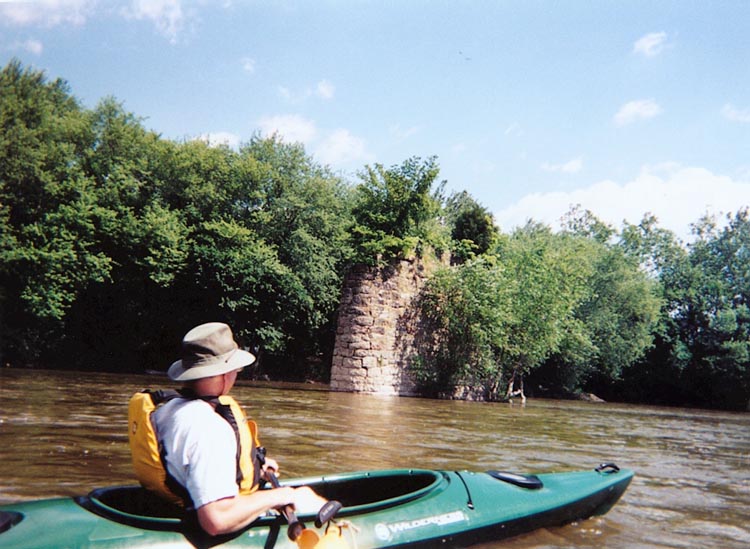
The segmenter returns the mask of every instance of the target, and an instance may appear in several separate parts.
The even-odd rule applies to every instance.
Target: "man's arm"
[[[260,490],[250,494],[221,499],[202,506],[197,510],[198,519],[201,526],[206,533],[213,536],[234,532],[246,526],[270,509],[276,509],[289,505],[309,509],[317,509],[326,503],[325,499],[317,495],[308,487],[293,488],[289,487],[281,487],[276,489]]]

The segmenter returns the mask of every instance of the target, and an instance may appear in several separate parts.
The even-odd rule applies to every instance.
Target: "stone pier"
[[[415,385],[407,370],[414,332],[410,319],[412,302],[419,293],[427,278],[438,264],[430,264],[417,259],[399,261],[385,268],[356,266],[345,279],[339,311],[336,338],[333,354],[330,386],[332,390],[397,395],[415,395]]]

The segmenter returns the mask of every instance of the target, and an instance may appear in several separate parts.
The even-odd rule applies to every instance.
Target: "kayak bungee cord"
[[[472,510],[475,509],[470,490],[467,484],[462,475],[457,471],[453,471],[461,481],[466,491],[467,497],[467,507]]]

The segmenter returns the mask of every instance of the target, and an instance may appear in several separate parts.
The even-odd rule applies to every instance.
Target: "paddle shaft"
[[[296,517],[293,505],[287,505],[280,510],[282,514],[286,519],[289,525],[288,532],[288,536],[292,541],[296,541],[307,527]],[[325,503],[321,508],[316,516],[315,525],[318,528],[332,519],[343,506],[339,501],[332,500]],[[266,477],[274,489],[281,487],[278,479],[272,469],[265,469]],[[257,449],[257,457],[261,464],[265,464],[266,450],[263,446]]]
[[[281,514],[285,517],[289,525],[287,533],[290,540],[295,541],[300,535],[305,526],[296,516],[293,505],[287,505],[281,509]],[[266,472],[266,476],[274,488],[279,488],[280,484],[277,477],[271,470],[267,469]]]

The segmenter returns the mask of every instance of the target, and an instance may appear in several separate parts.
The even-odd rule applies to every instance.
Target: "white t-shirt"
[[[151,417],[159,442],[166,450],[166,466],[170,474],[183,486],[188,490],[196,509],[208,503],[221,499],[238,495],[239,489],[236,480],[236,457],[237,445],[235,433],[229,423],[217,414],[209,403],[202,400],[187,400],[178,398],[168,402],[154,411]]]

